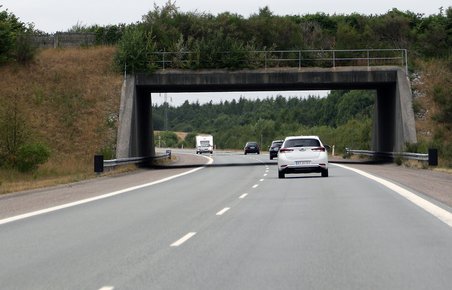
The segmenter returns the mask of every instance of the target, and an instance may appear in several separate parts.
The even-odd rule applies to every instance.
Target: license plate
[[[304,165],[312,163],[309,161],[295,161],[295,165]]]

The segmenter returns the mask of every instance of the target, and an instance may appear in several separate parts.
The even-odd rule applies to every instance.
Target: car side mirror
[[[328,150],[332,149],[331,148],[331,146],[326,144],[324,144],[324,147]]]

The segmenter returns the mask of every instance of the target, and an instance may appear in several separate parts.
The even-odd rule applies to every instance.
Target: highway
[[[287,179],[277,179],[276,162],[268,160],[268,155],[244,155],[231,153],[211,155],[215,166],[203,168],[167,181],[154,184],[78,205],[0,224],[0,289],[297,289],[452,289],[452,227],[442,220],[411,202],[388,187],[348,169],[330,163],[330,177],[324,179],[318,174],[287,175]]]

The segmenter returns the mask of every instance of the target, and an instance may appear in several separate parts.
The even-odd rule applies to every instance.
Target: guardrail
[[[171,150],[166,150],[165,154],[157,156],[137,157],[123,158],[107,160],[104,160],[102,155],[95,155],[94,158],[94,172],[98,173],[103,172],[105,167],[109,168],[110,167],[115,167],[120,165],[135,164],[141,164],[156,160],[164,159],[168,158],[171,159]]]
[[[390,65],[401,66],[408,72],[407,49],[356,49],[354,50],[290,50],[268,51],[235,51],[211,53],[207,56],[203,56],[198,52],[182,51],[174,52],[153,52],[150,62],[152,66],[158,69],[168,69],[172,68],[176,69],[219,68],[251,68],[290,67],[326,67],[349,66],[365,66],[369,67],[374,66]]]
[[[429,157],[429,154],[418,153],[402,152],[381,152],[366,150],[354,150],[346,148],[346,153],[350,154],[365,155],[365,156],[380,157],[393,158],[400,157],[406,159],[418,160],[423,161],[428,161]]]
[[[346,147],[346,154],[354,154],[370,156],[378,158],[390,159],[394,159],[399,157],[405,159],[415,160],[422,161],[428,161],[429,166],[438,166],[438,150],[432,148],[428,149],[428,154],[422,153],[400,152],[381,152],[366,150],[353,150]]]

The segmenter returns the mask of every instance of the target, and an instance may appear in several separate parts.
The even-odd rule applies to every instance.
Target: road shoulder
[[[425,169],[420,169],[398,166],[395,164],[383,164],[379,165],[363,164],[348,164],[346,165],[369,173],[410,189],[415,192],[420,193],[438,202],[448,206],[449,208],[452,207],[452,177],[450,173],[441,172]]]
[[[189,171],[196,167],[204,164],[209,160],[201,156],[196,156],[192,154],[177,154],[174,164],[178,165],[185,164],[191,164],[192,166],[188,168],[150,169],[141,169],[125,174],[110,176],[102,176],[97,178],[74,183],[33,190],[11,193],[0,196],[0,219],[6,218],[18,215],[61,205],[85,199],[136,186],[153,182]]]

